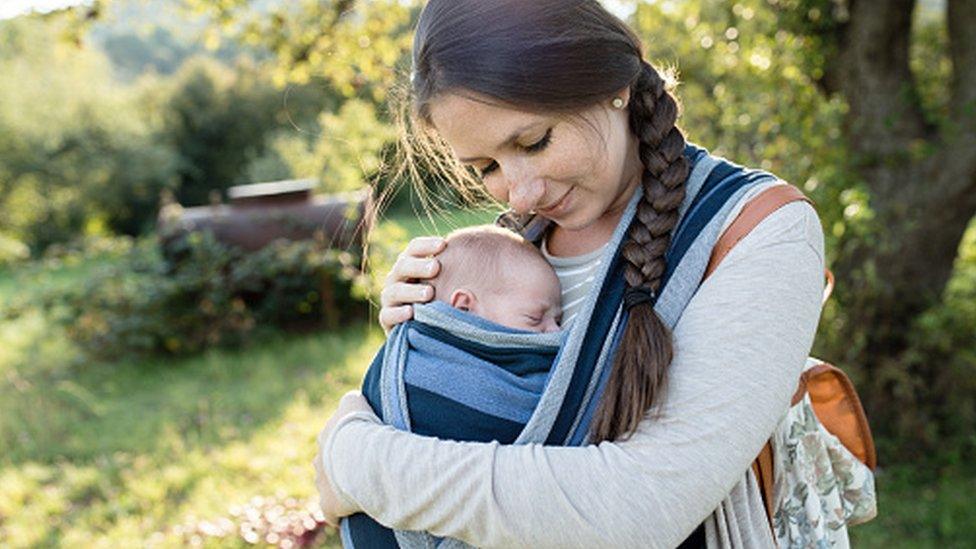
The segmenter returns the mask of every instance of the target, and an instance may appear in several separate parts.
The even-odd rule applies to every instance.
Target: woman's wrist
[[[365,411],[358,411],[349,414],[339,420],[327,437],[322,441],[320,449],[322,464],[331,484],[336,496],[341,500],[343,504],[351,508],[360,509],[360,507],[346,489],[340,477],[343,469],[340,465],[344,463],[342,459],[350,459],[358,445],[349,447],[349,437],[344,437],[343,432],[348,433],[350,429],[343,429],[353,423],[366,422],[381,425],[383,424],[375,414]],[[354,457],[354,461],[358,461],[359,457]]]

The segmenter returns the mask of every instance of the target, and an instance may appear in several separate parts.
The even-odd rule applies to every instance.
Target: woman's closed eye
[[[552,128],[549,128],[544,135],[544,136],[537,141],[529,145],[521,146],[519,148],[530,154],[539,152],[545,149],[551,141],[552,135]],[[495,171],[498,167],[497,161],[491,161],[490,163],[480,170],[480,176],[483,178]]]

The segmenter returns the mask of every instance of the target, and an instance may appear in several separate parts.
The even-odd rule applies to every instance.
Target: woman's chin
[[[564,215],[550,218],[560,229],[568,231],[580,231],[592,226],[595,221],[594,219],[590,219],[571,212]]]

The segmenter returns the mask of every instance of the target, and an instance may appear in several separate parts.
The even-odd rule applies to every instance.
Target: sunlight
[[[33,11],[44,13],[63,8],[73,6],[90,3],[90,0],[5,0],[0,6],[0,19],[8,19],[29,13]]]

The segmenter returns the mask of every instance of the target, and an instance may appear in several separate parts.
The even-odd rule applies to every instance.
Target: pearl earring
[[[616,97],[612,100],[612,106],[617,109],[620,109],[624,107],[625,103],[623,99],[624,98]]]

